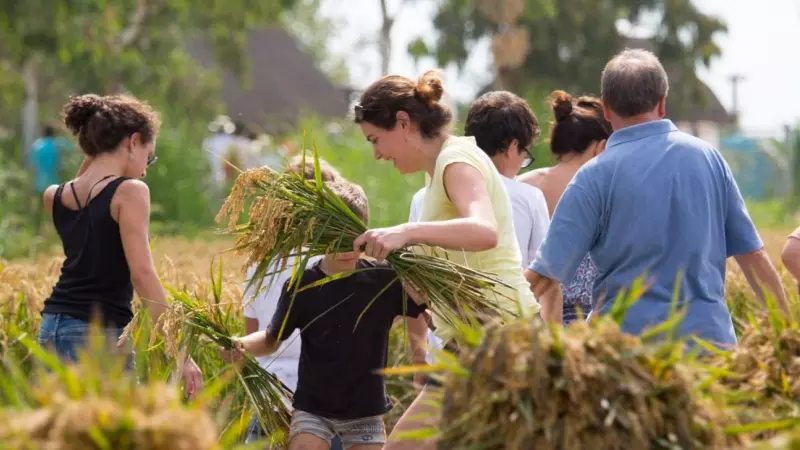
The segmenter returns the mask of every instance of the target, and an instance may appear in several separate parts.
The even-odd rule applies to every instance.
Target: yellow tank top
[[[446,166],[455,163],[465,163],[477,169],[483,177],[493,209],[498,233],[498,244],[496,248],[478,252],[466,252],[459,250],[444,251],[447,258],[457,263],[493,274],[512,287],[511,290],[502,285],[496,289],[503,295],[497,297],[501,306],[507,311],[520,311],[527,316],[539,312],[539,305],[522,273],[521,256],[514,228],[511,203],[500,175],[490,158],[477,146],[474,138],[452,136],[445,141],[437,158],[433,176],[428,180],[426,193],[423,200],[420,215],[420,222],[442,221],[459,218],[457,210],[447,196],[443,181],[443,176]],[[455,330],[445,321],[434,315],[435,335],[446,341],[451,339]]]

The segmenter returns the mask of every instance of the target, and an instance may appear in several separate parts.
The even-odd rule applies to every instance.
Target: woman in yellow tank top
[[[448,258],[471,267],[495,274],[512,288],[500,292],[504,310],[526,315],[537,314],[539,307],[521,270],[521,256],[513,226],[512,207],[501,176],[488,156],[476,144],[474,138],[452,136],[449,132],[452,114],[448,107],[440,102],[443,92],[442,81],[438,72],[428,71],[417,82],[401,76],[387,76],[375,82],[364,92],[355,108],[355,120],[360,126],[367,140],[373,145],[375,158],[392,162],[401,173],[408,174],[423,171],[427,173],[428,184],[419,222],[369,230],[355,241],[355,249],[363,249],[366,255],[382,260],[393,250],[412,245],[436,246],[444,249]],[[440,412],[430,398],[435,394],[426,386],[397,424],[384,449],[390,450],[435,448],[435,441],[406,441],[394,438],[397,434],[436,424]],[[412,341],[414,363],[424,364],[426,323],[421,321],[409,324],[410,332],[416,337]],[[434,316],[435,334],[447,343],[455,336],[454,329]]]

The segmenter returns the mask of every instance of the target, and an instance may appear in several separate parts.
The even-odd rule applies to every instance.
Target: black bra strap
[[[77,206],[79,210],[82,209],[82,206],[79,200],[74,186],[74,182],[70,182],[69,184],[74,198],[76,202]]]
[[[97,185],[106,180],[115,176],[116,175],[108,175],[95,182],[92,186],[89,191],[87,195],[87,199],[85,203],[87,205],[88,205],[90,200],[91,200],[91,194],[93,190]]]

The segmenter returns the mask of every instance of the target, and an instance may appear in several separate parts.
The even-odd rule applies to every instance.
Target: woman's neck
[[[560,158],[555,166],[564,171],[568,171],[574,174],[588,161],[584,154],[573,153],[571,154],[565,155]]]
[[[433,177],[433,173],[435,169],[437,157],[441,151],[444,144],[452,135],[443,133],[441,135],[429,140],[422,140],[421,150],[424,160],[423,168],[430,177]]]
[[[118,155],[112,154],[101,154],[94,158],[81,176],[87,179],[92,179],[109,175],[122,176],[125,172],[126,161]]]

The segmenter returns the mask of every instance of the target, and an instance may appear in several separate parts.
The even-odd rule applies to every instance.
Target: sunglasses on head
[[[354,107],[354,117],[356,122],[360,122],[364,120],[366,112],[370,112],[381,111],[381,108],[365,108],[360,104],[356,104]]]

